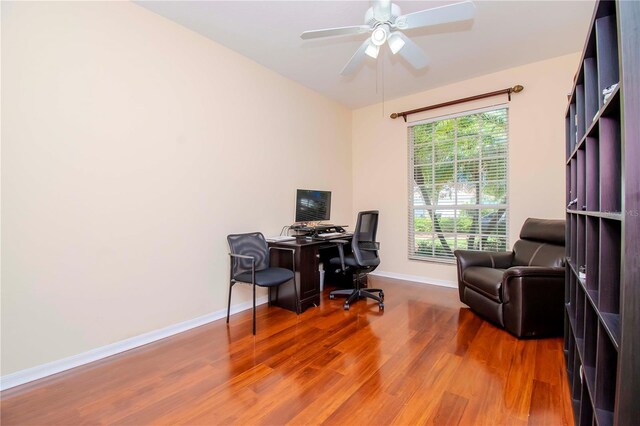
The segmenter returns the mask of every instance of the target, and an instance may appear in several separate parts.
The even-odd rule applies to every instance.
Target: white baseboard
[[[92,362],[154,342],[208,323],[226,317],[226,308],[217,311],[140,335],[81,353],[76,355],[5,375],[0,377],[0,390],[4,390],[39,379]],[[252,308],[252,302],[250,301],[231,306],[231,315]],[[267,303],[267,295],[256,299],[257,306]]]
[[[444,280],[427,277],[396,273],[376,270],[375,272],[371,273],[371,275],[384,277],[408,281],[416,282],[416,283],[433,285],[452,288],[458,288],[457,282],[455,281]]]
[[[225,317],[227,309],[222,309],[214,312],[160,329],[94,349],[69,357],[23,370],[0,377],[0,390],[4,390],[36,380],[95,361],[151,343],[194,328]],[[381,271],[375,271],[372,275],[413,282],[421,284],[426,284],[452,288],[458,288],[456,281],[443,280],[420,276]],[[253,303],[249,301],[231,306],[231,315],[251,308]],[[267,303],[267,296],[257,298],[256,304],[261,305]]]

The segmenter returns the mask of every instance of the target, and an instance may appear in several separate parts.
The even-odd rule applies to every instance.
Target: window
[[[507,250],[508,198],[507,166],[508,162],[508,112],[506,106],[417,123],[408,128],[409,152],[409,259],[454,262],[453,250],[457,249],[488,250]]]

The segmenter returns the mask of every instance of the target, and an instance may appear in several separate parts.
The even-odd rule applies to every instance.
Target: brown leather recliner
[[[520,239],[515,243],[512,252],[491,252],[460,250],[454,252],[457,259],[458,279],[460,300],[481,316],[518,337],[543,337],[561,335],[563,331],[564,284],[565,276],[564,258],[565,254],[565,221],[528,218],[520,231]]]

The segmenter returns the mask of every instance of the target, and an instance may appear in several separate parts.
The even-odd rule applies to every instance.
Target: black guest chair
[[[344,273],[350,270],[354,271],[356,276],[354,289],[336,290],[330,292],[329,298],[333,299],[338,295],[346,295],[347,298],[343,306],[345,310],[349,309],[351,303],[361,298],[370,298],[379,302],[379,308],[384,310],[384,294],[382,289],[364,288],[361,283],[362,277],[376,269],[380,262],[379,253],[379,244],[376,240],[379,211],[364,211],[359,213],[351,244],[352,250],[352,254],[344,255],[344,246],[350,242],[343,240],[331,240],[338,244],[339,253],[339,257],[330,259],[330,264],[340,266],[340,271]]]
[[[276,292],[281,284],[293,281],[296,304],[296,314],[300,312],[298,301],[294,257],[296,251],[292,248],[269,247],[262,233],[252,232],[253,233],[234,234],[228,235],[227,239],[230,250],[230,281],[227,317],[227,324],[229,320],[232,288],[235,283],[245,283],[253,285],[253,334],[256,335],[256,286],[267,287],[276,287]],[[291,251],[293,270],[277,267],[270,267],[270,253],[271,249]],[[268,298],[271,305],[271,291]]]

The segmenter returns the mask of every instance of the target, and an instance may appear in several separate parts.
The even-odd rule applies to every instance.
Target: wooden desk
[[[345,286],[344,282],[351,280],[350,276],[345,277],[341,275],[334,274],[333,268],[329,266],[329,259],[338,256],[337,244],[331,241],[338,239],[351,241],[352,234],[345,235],[322,239],[309,239],[305,237],[298,237],[294,240],[281,242],[269,242],[269,247],[295,248],[295,262],[296,278],[301,312],[312,306],[318,306],[320,302],[320,278],[319,266],[322,262],[325,267],[325,284],[329,283],[336,285]],[[295,296],[291,285],[282,285],[278,291],[276,300],[276,291],[270,291],[269,298],[272,304],[295,312]],[[287,251],[271,250],[271,266],[276,266],[291,269],[291,254]],[[345,248],[345,254],[351,250],[348,244]]]

